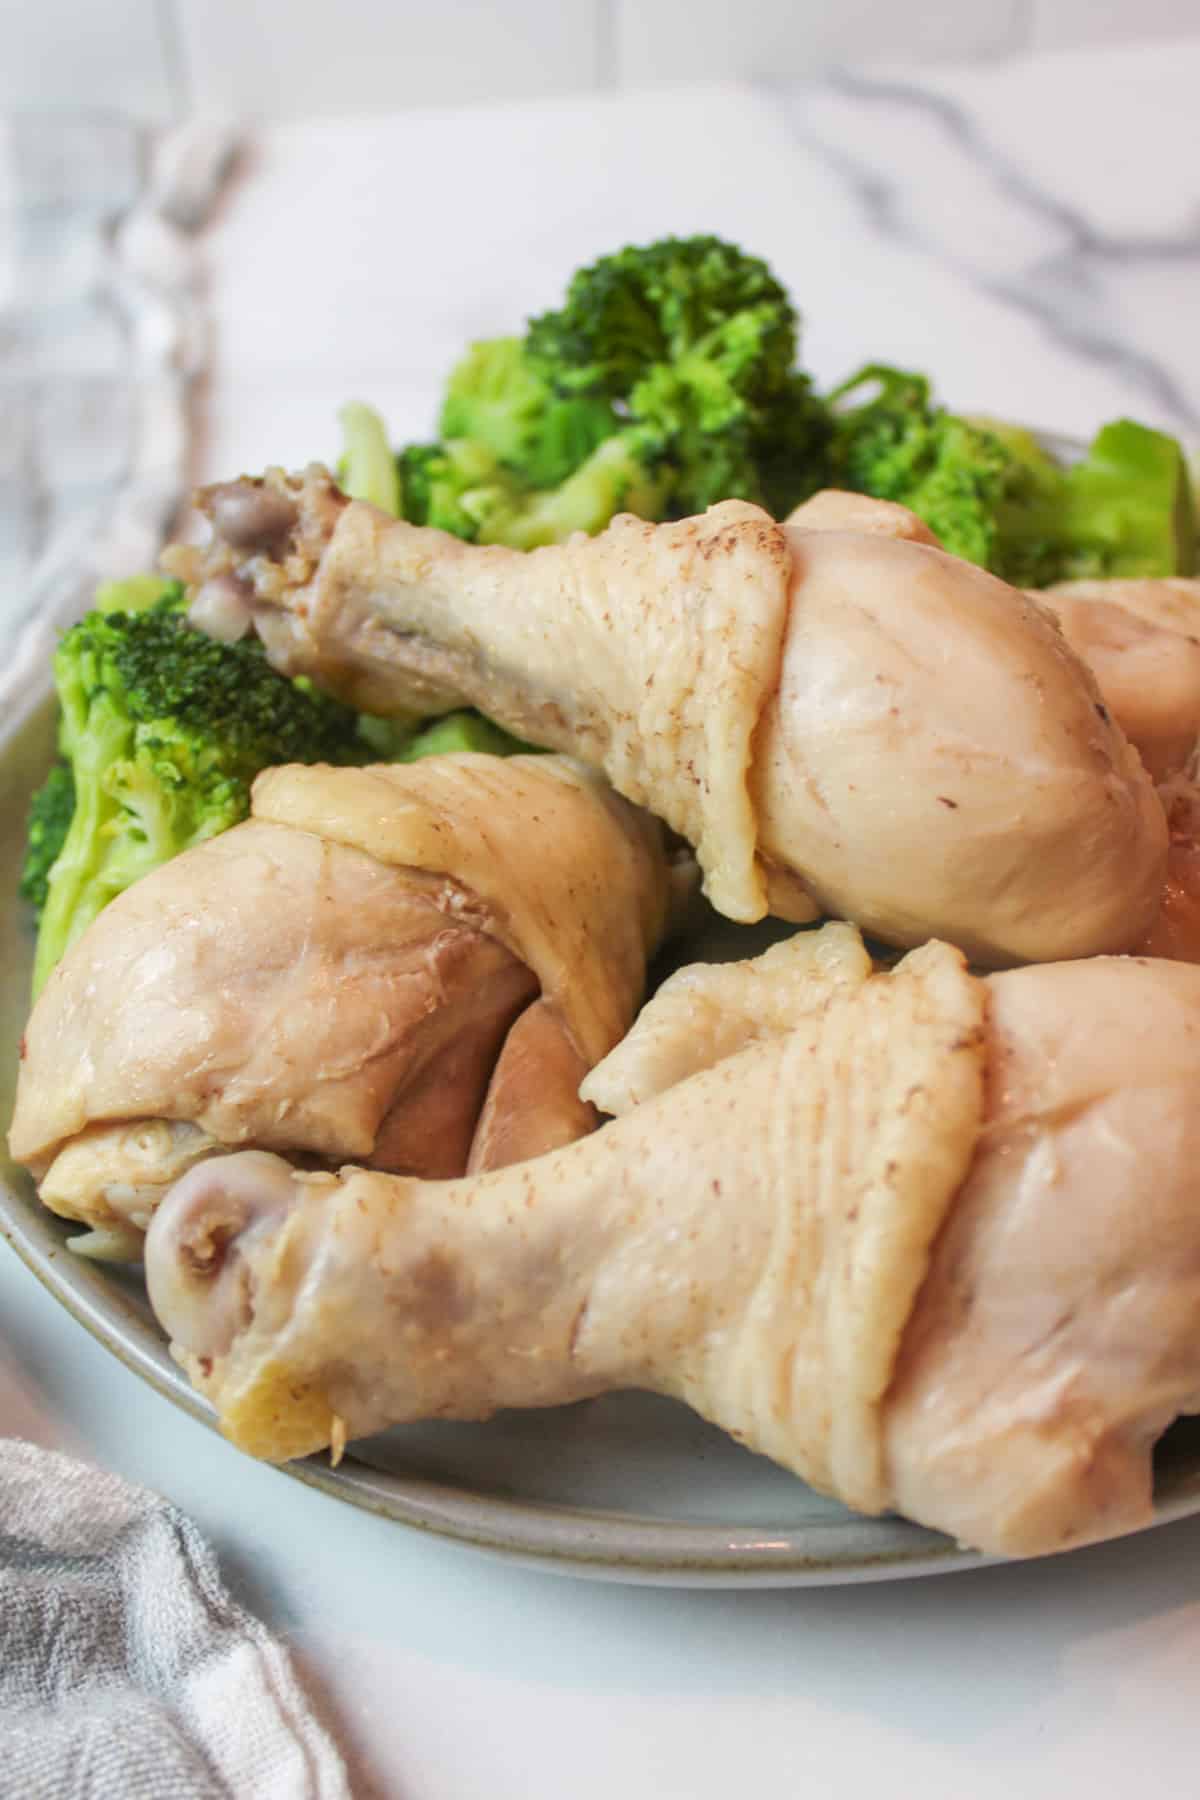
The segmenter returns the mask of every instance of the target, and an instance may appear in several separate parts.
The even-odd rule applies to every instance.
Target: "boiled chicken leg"
[[[247,1145],[437,1177],[496,1165],[567,1143],[596,1124],[596,1112],[576,1096],[580,1080],[625,1032],[641,999],[647,958],[661,938],[674,897],[658,823],[619,800],[600,779],[561,758],[457,756],[373,769],[280,768],[255,782],[252,819],[163,866],[106,908],[47,983],[26,1029],[10,1148],[36,1175],[46,1205],[111,1233],[86,1247],[133,1251],[165,1184],[217,1149]]]
[[[1077,580],[1026,596],[1054,616],[1070,646],[1094,674],[1103,702],[1157,784],[1170,835],[1160,910],[1134,948],[1156,956],[1200,962],[1200,791],[1196,779],[1200,732],[1200,580],[1192,578]],[[904,507],[828,489],[812,497],[790,514],[788,525],[821,530],[852,530],[938,545],[927,525]]]
[[[1191,765],[1200,737],[1200,578],[1080,579],[1027,593],[1025,598],[1053,614],[1069,644],[1095,676],[1103,701],[1157,783],[1176,776]],[[791,512],[786,525],[808,530],[849,531],[899,538],[940,548],[939,540],[923,520],[904,506],[841,490],[822,490]]]
[[[1200,788],[1197,783],[1200,742],[1200,579],[1085,581],[1063,584],[1036,597],[1055,613],[1069,642],[1094,671],[1105,701],[1156,782],[1168,824],[1169,846],[1163,901],[1158,915],[1137,948],[1155,955],[1200,962]]]
[[[674,1395],[819,1487],[868,1512],[893,1507],[989,1551],[1026,1554],[1053,1550],[1144,1523],[1150,1508],[1150,1445],[1175,1414],[1200,1409],[1200,1118],[1200,970],[1133,959],[1103,959],[974,978],[949,946],[927,945],[889,974],[871,975],[844,936],[825,954],[803,933],[793,952],[806,965],[792,981],[778,951],[765,985],[752,967],[719,974],[720,992],[741,1018],[739,1050],[691,1037],[690,1055],[658,1034],[656,1092],[597,1133],[538,1160],[466,1180],[433,1184],[363,1172],[303,1173],[259,1152],[208,1161],[179,1180],[152,1225],[146,1258],[151,1300],[186,1367],[236,1444],[271,1459],[291,1457],[408,1419],[485,1417],[498,1407],[551,1405],[626,1386]],[[794,990],[792,1028],[775,1016],[754,1039],[755,1001],[783,980]]]
[[[1078,581],[1040,592],[1034,597],[1055,614],[1069,643],[1094,672],[1106,704],[1158,783],[1190,768],[1200,736],[1200,579]]]
[[[344,500],[321,469],[294,481],[277,472],[200,496],[215,532],[207,551],[176,548],[165,561],[192,584],[198,610],[214,584],[236,587],[278,667],[311,676],[369,710],[433,712],[469,701],[530,740],[569,751],[605,772],[619,792],[656,812],[696,848],[710,900],[730,918],[844,916],[901,945],[944,934],[984,964],[1082,954],[1130,946],[1147,928],[1158,904],[1166,846],[1165,822],[1144,769],[1103,705],[1095,684],[1040,606],[927,543],[867,531],[781,526],[746,502],[723,502],[701,517],[658,526],[620,517],[599,537],[524,553],[473,546]]]

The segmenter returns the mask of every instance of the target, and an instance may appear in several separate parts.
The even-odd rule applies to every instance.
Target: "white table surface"
[[[216,476],[333,453],[336,406],[353,395],[381,405],[396,438],[430,432],[440,378],[467,337],[518,328],[525,314],[554,302],[570,269],[592,254],[667,231],[717,230],[768,256],[807,314],[806,359],[823,381],[875,357],[928,368],[952,402],[1082,434],[1121,411],[1200,436],[1200,45],[1063,56],[964,72],[898,70],[783,94],[724,88],[273,129],[259,138],[206,246],[216,336],[201,472]],[[1151,1779],[1160,1791],[1199,1791],[1200,1519],[1051,1561],[853,1588],[752,1592],[623,1587],[528,1571],[358,1513],[239,1455],[176,1411],[91,1343],[10,1254],[0,1256],[0,1427],[92,1458],[170,1495],[212,1536],[234,1588],[288,1639],[355,1772],[355,1792],[418,1800],[776,1796],[1126,1796]]]

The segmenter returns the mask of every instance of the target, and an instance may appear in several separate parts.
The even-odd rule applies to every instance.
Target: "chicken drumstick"
[[[27,1026],[10,1142],[14,1157],[32,1168],[47,1206],[107,1233],[85,1247],[132,1251],[164,1187],[198,1159],[244,1145],[432,1177],[497,1166],[571,1141],[598,1121],[576,1092],[582,1077],[626,1031],[642,996],[645,968],[672,911],[676,881],[657,822],[619,799],[599,778],[562,758],[458,755],[378,768],[287,767],[265,771],[254,784],[251,820],[167,863],[110,904],[50,976]]]
[[[165,564],[190,582],[201,618],[209,591],[236,589],[277,667],[309,676],[367,710],[435,712],[469,702],[517,733],[601,767],[620,793],[657,813],[696,848],[710,900],[730,918],[845,916],[898,945],[945,935],[985,965],[1125,949],[1143,935],[1158,908],[1166,848],[1166,824],[1147,775],[1064,637],[1035,602],[929,544],[860,531],[777,525],[761,508],[728,500],[700,517],[660,526],[620,517],[600,536],[526,553],[471,545],[345,500],[320,468],[295,480],[275,472],[200,495],[215,532],[207,551],[175,547]]]
[[[730,1039],[689,1038],[684,1056],[651,1032],[651,1097],[581,1142],[511,1169],[442,1184],[343,1169],[338,1175],[296,1173],[277,1157],[247,1152],[201,1164],[178,1182],[152,1224],[146,1256],[151,1299],[194,1383],[215,1402],[224,1431],[249,1452],[279,1460],[410,1419],[485,1417],[499,1407],[554,1405],[613,1388],[639,1387],[675,1396],[815,1485],[868,1512],[893,1507],[986,1550],[1032,1555],[1144,1524],[1151,1506],[1150,1446],[1176,1413],[1200,1410],[1200,1217],[1199,1194],[1200,969],[1139,959],[1100,959],[973,978],[950,947],[932,943],[880,976],[843,937],[824,957],[804,933],[761,980],[754,968],[718,971],[720,1010],[741,1020]],[[812,959],[810,991],[785,1032],[777,1009],[754,1042],[754,1008],[784,980],[787,955]],[[622,1045],[593,1080],[620,1088]],[[677,982],[667,1012],[697,1001]]]

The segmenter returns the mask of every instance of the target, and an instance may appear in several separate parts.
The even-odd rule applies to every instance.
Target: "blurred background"
[[[892,59],[945,61],[1006,58],[1028,52],[1200,35],[1199,0],[931,0],[911,6],[892,0],[576,0],[572,0],[329,0],[1,0],[0,109],[23,106],[115,108],[159,124],[197,109],[222,109],[261,119],[362,112],[432,104],[603,91],[667,82],[737,77],[797,78],[833,64]]]

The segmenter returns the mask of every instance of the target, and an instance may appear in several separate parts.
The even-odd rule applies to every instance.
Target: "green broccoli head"
[[[397,457],[404,518],[413,523],[437,528],[469,541],[478,541],[492,518],[512,507],[521,490],[516,478],[500,465],[494,453],[485,444],[469,439],[458,439],[440,443],[415,444],[405,447]]]
[[[631,246],[578,271],[571,280],[564,307],[531,320],[526,341],[528,352],[560,390],[604,395],[613,400],[627,400],[637,384],[659,365],[683,363],[689,357],[713,364],[721,382],[748,393],[773,391],[792,369],[796,352],[796,318],[788,295],[764,263],[714,236],[685,239],[667,238],[645,247]]]
[[[64,758],[55,762],[45,780],[31,800],[27,817],[26,846],[19,882],[19,894],[40,914],[46,902],[49,873],[62,849],[75,808],[75,788],[71,766]]]
[[[926,378],[882,365],[869,365],[833,392],[836,421],[832,463],[835,484],[906,505],[929,524],[948,551],[990,569],[1014,585],[1034,588],[1077,577],[1164,576],[1189,572],[1194,565],[1195,533],[1186,461],[1176,439],[1126,420],[1103,427],[1082,460],[1065,468],[1028,431],[990,421],[962,418],[932,403]]]
[[[576,531],[598,532],[622,509],[653,519],[684,517],[728,497],[753,499],[781,515],[824,483],[831,427],[828,409],[795,363],[798,319],[786,293],[765,263],[710,235],[627,248],[576,273],[562,308],[531,320],[526,336],[476,342],[451,373],[440,414],[441,442],[408,446],[397,458],[403,517],[468,539],[527,548],[561,540]]]
[[[996,423],[990,428],[1012,457],[1012,476],[1000,511],[994,568],[1014,584],[1035,587],[1066,579],[1160,577],[1191,574],[1196,566],[1196,525],[1190,478],[1183,450],[1173,437],[1126,419],[1102,426],[1081,460],[1062,468],[1028,432]]]
[[[618,430],[621,422],[607,398],[559,393],[525,351],[521,339],[506,337],[476,342],[450,373],[438,428],[444,440],[469,440],[488,449],[503,467],[514,472],[524,484],[539,489],[554,488],[587,459],[598,444]]]
[[[986,567],[992,566],[998,533],[997,514],[1011,481],[1013,458],[994,434],[931,404],[929,382],[922,376],[881,365],[868,365],[835,390],[831,398],[837,408],[833,454],[833,484],[905,505],[925,520],[949,552]]]
[[[627,248],[576,273],[563,308],[532,320],[525,345],[529,357],[560,393],[606,398],[621,415],[653,435],[670,482],[663,509],[675,517],[695,512],[723,498],[738,497],[767,502],[784,512],[820,484],[828,430],[824,408],[796,368],[797,318],[787,294],[765,263],[710,235]]]
[[[554,489],[515,492],[482,522],[477,537],[483,543],[501,543],[523,551],[562,541],[579,531],[592,535],[601,531],[617,513],[630,512],[651,519],[661,517],[670,487],[670,473],[664,466],[658,439],[641,427],[631,426],[604,440],[571,475]]]
[[[467,752],[487,754],[504,757],[519,753],[531,753],[535,747],[524,743],[472,709],[462,709],[447,714],[425,725],[392,760],[402,763],[411,763],[433,756]]]
[[[472,542],[496,543],[523,550],[562,541],[578,530],[593,534],[603,529],[615,514],[626,509],[645,517],[660,517],[669,479],[663,469],[658,440],[641,428],[630,427],[601,442],[588,458],[556,487],[548,489],[527,488],[478,441],[459,439],[440,444],[408,446],[398,457],[406,518],[414,523],[435,527]]]
[[[63,636],[53,665],[60,707],[60,747],[74,789],[74,806],[58,854],[46,871],[34,975],[35,994],[59,959],[108,901],[168,858],[238,822],[249,810],[250,783],[262,767],[287,762],[357,762],[369,756],[354,712],[273,671],[255,639],[225,645],[190,627],[182,613],[183,589],[176,584],[143,612],[92,612]]]

